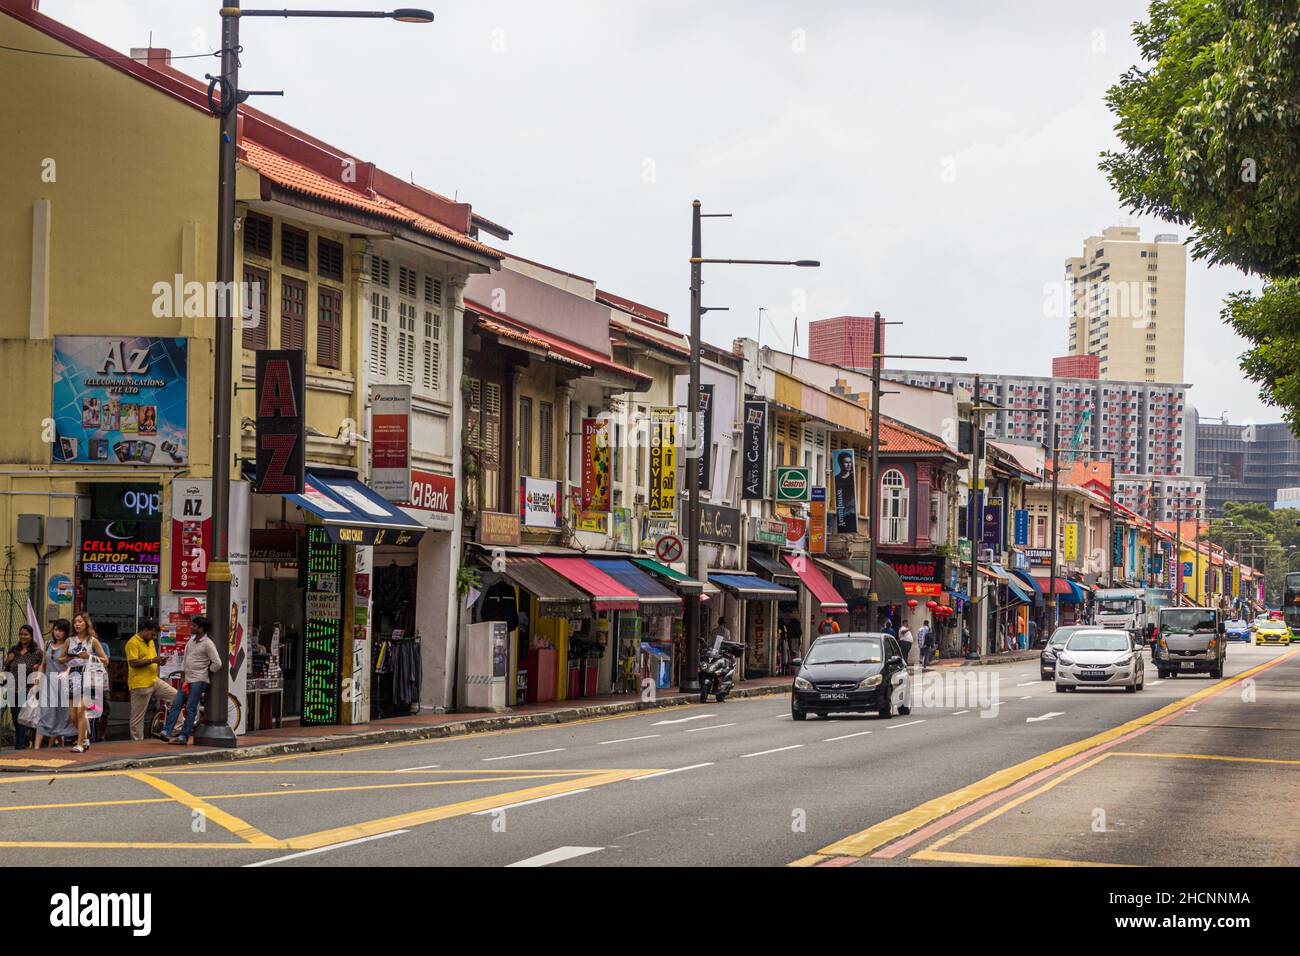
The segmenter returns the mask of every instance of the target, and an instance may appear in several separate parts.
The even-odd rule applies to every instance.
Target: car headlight
[[[811,682],[801,676],[797,676],[794,681],[794,688],[801,690],[810,690],[814,688]]]
[[[1134,661],[1134,654],[1129,654],[1124,657],[1114,662],[1114,666],[1121,667],[1125,667],[1131,665]]]
[[[1052,650],[1048,649],[1044,649],[1042,657],[1046,661],[1056,660],[1056,655]]]
[[[1059,663],[1068,666],[1072,666],[1075,662],[1067,655],[1061,654],[1059,658]]]
[[[883,680],[882,675],[876,674],[863,679],[857,684],[858,689],[870,689],[880,686]]]

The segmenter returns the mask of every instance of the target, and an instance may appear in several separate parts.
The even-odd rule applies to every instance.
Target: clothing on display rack
[[[378,678],[377,687],[378,692],[375,702],[379,716],[404,716],[412,713],[412,705],[419,705],[421,688],[421,658],[418,638],[402,638],[381,639],[376,646],[374,669]]]

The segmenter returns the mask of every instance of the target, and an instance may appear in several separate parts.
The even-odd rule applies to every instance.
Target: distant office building
[[[809,322],[808,331],[809,337],[808,356],[812,361],[849,368],[871,369],[873,353],[883,350],[885,335],[882,328],[881,343],[883,349],[877,350],[875,346],[875,317],[846,315]]]
[[[1138,227],[1115,227],[1104,228],[1101,236],[1091,236],[1084,241],[1083,255],[1065,260],[1065,277],[1069,290],[1068,347],[1069,354],[1097,356],[1101,379],[1153,383],[1183,381],[1184,365],[1186,250],[1175,235],[1158,234],[1153,242],[1141,242]]]
[[[1226,419],[1198,419],[1196,427],[1196,471],[1207,479],[1207,507],[1212,514],[1221,516],[1224,503],[1228,501],[1260,503],[1272,507],[1279,501],[1279,490],[1300,485],[1300,444],[1285,423],[1255,424],[1251,423],[1229,424]]]
[[[1001,407],[985,417],[987,433],[992,438],[1030,441],[1044,446],[1051,441],[1051,425],[1055,422],[1060,445],[1099,450],[1113,459],[1117,475],[1189,475],[1191,462],[1184,447],[1186,439],[1186,385],[1135,381],[1101,381],[1094,379],[1033,376],[981,375],[981,397]],[[952,392],[954,384],[974,391],[973,374],[889,369],[884,374],[885,379]]]

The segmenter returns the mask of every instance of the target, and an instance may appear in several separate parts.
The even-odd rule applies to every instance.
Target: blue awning
[[[949,593],[952,597],[965,602],[969,602],[969,597],[967,593],[963,591],[954,589],[949,591]]]
[[[303,493],[283,496],[288,500],[321,519],[331,538],[337,543],[368,546],[375,545],[416,546],[427,529],[396,505],[388,501],[354,478],[329,476],[308,472]]]
[[[1006,582],[1008,588],[1017,599],[1022,602],[1031,605],[1035,603],[1035,597],[1032,591],[1027,590],[1017,579],[1014,575],[1008,574]]]
[[[1031,603],[1035,606],[1041,606],[1045,603],[1042,588],[1033,576],[1026,571],[1014,569],[1010,572],[1025,585],[1025,590],[1032,595],[1033,599]]]
[[[769,581],[756,575],[721,573],[710,573],[707,580],[732,593],[739,598],[750,600],[761,600],[792,601],[798,599],[798,592]]]

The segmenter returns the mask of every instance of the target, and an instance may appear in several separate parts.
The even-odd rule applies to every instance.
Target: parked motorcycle
[[[743,644],[729,641],[722,641],[719,649],[715,651],[711,646],[706,646],[699,670],[700,702],[706,704],[711,692],[718,702],[724,701],[734,686],[738,660],[745,648]]]

